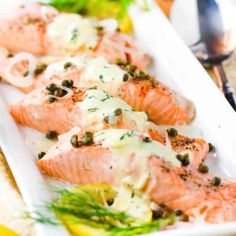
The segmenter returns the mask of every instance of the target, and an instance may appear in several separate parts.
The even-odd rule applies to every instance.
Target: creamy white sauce
[[[99,143],[105,148],[107,148],[113,152],[116,158],[115,157],[114,163],[116,167],[117,182],[125,176],[127,176],[127,170],[131,169],[134,186],[137,186],[144,176],[148,175],[148,158],[151,156],[155,156],[159,157],[175,166],[180,166],[180,162],[176,158],[177,153],[171,149],[172,148],[155,141],[148,142],[144,142],[140,136],[137,132],[126,129],[108,129],[95,133],[94,138],[95,143]]]
[[[60,14],[54,18],[53,22],[48,25],[47,31],[47,35],[51,42],[57,46],[57,47],[65,49],[65,51],[69,52],[73,52],[83,47],[89,48],[92,47],[92,48],[96,46],[98,39],[97,31],[94,23],[92,20],[84,18],[77,14]]]
[[[45,72],[45,78],[49,78],[56,74],[65,72],[64,66],[66,62],[70,62],[79,69],[82,71],[78,79],[78,83],[80,87],[90,88],[96,85],[100,88],[106,90],[104,91],[109,91],[109,94],[116,96],[120,87],[123,82],[123,78],[127,71],[122,70],[119,66],[112,64],[108,63],[108,62],[104,57],[90,58],[83,56],[78,57],[69,57],[59,62],[54,63],[48,66]]]
[[[141,132],[145,131],[146,127],[147,120],[147,116],[145,112],[139,112],[133,111],[131,107],[121,99],[110,96],[104,91],[99,89],[88,89],[84,95],[82,101],[77,103],[77,106],[79,106],[85,118],[84,121],[84,127],[88,127],[96,124],[97,128],[102,128],[104,125],[104,118],[108,116],[108,121],[110,125],[115,125],[119,116],[115,116],[114,110],[118,109],[122,109],[122,113],[121,115],[125,123],[136,130]]]
[[[149,197],[145,194],[135,189],[131,186],[123,184],[117,191],[117,196],[115,197],[113,205],[110,208],[115,209],[121,212],[125,212],[134,217],[137,218],[139,223],[142,222],[149,222],[152,220],[152,216],[151,203],[149,200]]]

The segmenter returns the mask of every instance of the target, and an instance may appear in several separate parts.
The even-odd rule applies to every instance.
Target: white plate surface
[[[131,14],[133,19],[135,31],[135,35],[140,45],[150,53],[154,60],[153,70],[158,79],[166,83],[171,87],[179,91],[193,101],[196,107],[197,115],[192,127],[196,127],[201,130],[203,137],[214,144],[217,148],[217,157],[209,161],[209,165],[216,174],[236,178],[236,115],[222,95],[211,80],[208,75],[175,32],[172,28],[168,21],[157,7],[152,3],[152,7],[150,11],[144,12],[138,7],[131,8]],[[27,205],[30,210],[42,210],[38,207],[46,200],[49,199],[50,194],[45,187],[46,185],[45,180],[38,170],[29,151],[23,141],[26,139],[25,130],[29,133],[29,129],[18,129],[12,121],[12,119],[3,119],[1,115],[6,112],[5,106],[0,101],[0,135],[3,139],[0,138],[0,144],[4,150],[7,158],[17,182]],[[218,235],[236,235],[236,223],[228,223],[219,225],[194,225],[192,228],[172,230],[165,232],[154,233],[153,235],[183,236]],[[19,91],[8,86],[0,84],[0,94],[6,105],[18,100],[23,96]],[[66,235],[62,228],[52,229],[52,227],[41,225],[37,225],[37,232],[39,236],[48,235]],[[0,0],[0,7],[2,10],[6,2]],[[16,0],[11,0],[6,3],[13,2],[20,2]],[[7,140],[15,140],[12,142]],[[57,232],[49,231],[56,230]]]

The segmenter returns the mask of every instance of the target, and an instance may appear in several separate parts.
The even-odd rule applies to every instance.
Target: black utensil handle
[[[229,81],[228,81],[225,73],[222,64],[217,64],[219,65],[215,65],[215,69],[218,71],[220,78],[222,82],[222,88],[225,96],[228,101],[234,110],[236,111],[236,95],[234,90]]]

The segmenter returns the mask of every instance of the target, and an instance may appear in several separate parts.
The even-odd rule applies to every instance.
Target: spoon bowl
[[[176,0],[173,5],[170,16],[172,22],[174,27],[203,65],[207,64],[212,66],[216,76],[218,84],[224,93],[226,98],[230,103],[234,110],[236,111],[236,97],[232,87],[227,79],[223,69],[222,63],[233,55],[236,48],[236,10],[230,3],[228,0]]]

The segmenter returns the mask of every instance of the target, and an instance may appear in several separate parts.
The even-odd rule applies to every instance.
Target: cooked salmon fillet
[[[109,128],[126,128],[142,132],[147,132],[154,139],[166,145],[165,133],[159,131],[158,126],[152,125],[148,122],[146,113],[142,112],[133,111],[131,107],[123,101],[121,99],[110,96],[105,92],[101,90],[93,88],[91,89],[79,89],[74,87],[71,91],[73,93],[67,95],[52,103],[49,100],[50,96],[47,89],[37,89],[29,94],[21,101],[10,106],[10,112],[17,122],[28,126],[42,132],[55,131],[60,134],[69,131],[72,127],[77,126],[84,130],[97,131]],[[168,137],[173,148],[178,152],[187,151],[191,151],[194,157],[191,161],[191,164],[197,167],[205,160],[208,152],[208,144],[204,141],[200,139],[192,139],[178,134],[176,137]],[[114,115],[117,111],[121,114]]]
[[[69,131],[73,126],[78,126],[82,129],[88,129],[91,131],[96,131],[111,127],[136,129],[143,133],[146,129],[147,123],[147,117],[146,113],[133,111],[131,107],[119,98],[112,97],[102,90],[91,88],[93,89],[74,88],[71,89],[71,94],[67,94],[51,104],[49,92],[46,88],[42,89],[40,88],[35,90],[29,94],[21,101],[9,107],[10,112],[15,119],[18,122],[45,133],[52,130],[60,134]],[[64,87],[60,86],[59,89]]]
[[[12,8],[9,15],[4,14],[0,15],[0,45],[7,48],[11,53],[20,52],[27,52],[38,55],[48,54],[53,55],[74,55],[84,53],[95,56],[100,55],[107,57],[109,61],[114,63],[117,58],[129,61],[131,63],[135,64],[140,68],[145,69],[150,65],[151,59],[146,53],[142,51],[130,37],[120,32],[114,31],[98,30],[99,23],[94,22],[91,20],[80,17],[78,14],[72,14],[58,13],[56,9],[47,6],[43,6],[37,3],[26,3]]]
[[[26,87],[23,90],[31,90],[34,88],[46,86],[52,83],[61,83],[64,79],[73,80],[75,87],[85,87],[89,88],[95,86],[106,91],[110,95],[121,98],[138,111],[145,111],[153,122],[159,124],[176,125],[187,124],[191,122],[195,115],[195,110],[193,105],[190,101],[168,87],[151,76],[142,72],[135,71],[131,76],[124,68],[121,68],[117,65],[108,63],[104,57],[93,58],[93,59],[85,57],[76,57],[74,58],[68,58],[56,63],[49,65],[46,70],[36,77],[32,86]],[[134,66],[134,65],[128,63],[127,68]],[[5,74],[0,71],[0,75]]]
[[[53,17],[58,14],[56,10],[50,7],[46,6],[41,6],[35,3],[29,3],[25,4],[22,4],[18,6],[12,6],[11,10],[6,14],[0,14],[0,45],[7,48],[10,52],[29,52],[35,54],[43,54],[45,50],[44,39],[47,24],[50,23]]]
[[[70,140],[72,136],[76,134],[79,141],[83,140],[83,133],[75,128],[70,132],[59,138],[58,143],[50,149],[46,155],[37,162],[40,169],[46,174],[75,184],[96,183],[106,183],[114,185],[120,185],[122,178],[129,176],[133,179],[140,178],[146,174],[147,178],[142,187],[145,192],[150,196],[152,200],[159,204],[164,204],[168,207],[174,210],[181,210],[190,216],[199,216],[211,223],[215,223],[235,220],[236,214],[235,210],[236,184],[224,181],[218,186],[213,186],[211,183],[213,176],[210,174],[203,174],[199,173],[193,168],[187,168],[178,166],[173,160],[167,157],[173,155],[170,153],[165,155],[163,151],[163,147],[152,149],[156,145],[154,140],[148,143],[143,139],[143,135],[125,130],[111,130],[103,131],[94,134],[93,143],[86,144],[82,144],[78,147],[73,147]],[[122,155],[120,150],[126,150],[128,153]],[[113,133],[119,137],[114,138]]]

